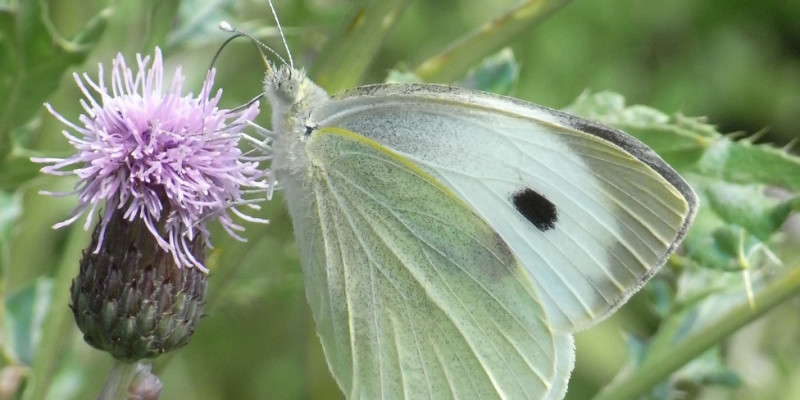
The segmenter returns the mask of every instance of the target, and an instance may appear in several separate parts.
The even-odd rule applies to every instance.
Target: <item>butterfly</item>
[[[263,91],[272,106],[272,131],[263,130],[271,139],[272,166],[290,211],[304,275],[307,297],[330,369],[345,395],[351,399],[458,398],[560,399],[564,396],[575,357],[572,334],[603,319],[627,300],[659,269],[683,238],[697,210],[697,198],[690,186],[650,148],[619,130],[549,108],[482,91],[430,84],[380,84],[359,87],[331,97],[300,70],[285,62],[279,66],[268,65]]]

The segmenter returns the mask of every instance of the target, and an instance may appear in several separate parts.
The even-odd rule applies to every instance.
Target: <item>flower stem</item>
[[[723,315],[718,316],[716,322],[694,332],[685,337],[668,351],[659,352],[646,359],[627,375],[621,375],[597,394],[592,400],[636,399],[647,393],[652,387],[665,380],[672,373],[725,338],[780,304],[800,293],[800,265],[796,265],[783,276],[771,282],[755,296],[754,307],[746,299]]]
[[[103,388],[97,398],[97,400],[127,400],[129,397],[129,388],[133,380],[143,366],[139,363],[133,363],[121,361],[115,359],[114,365],[106,380]]]

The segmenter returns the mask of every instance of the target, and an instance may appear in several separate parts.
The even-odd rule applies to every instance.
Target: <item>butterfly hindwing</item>
[[[343,129],[320,128],[309,137],[305,146],[311,168],[301,184],[286,185],[286,196],[293,219],[306,278],[307,295],[331,370],[349,399],[428,398],[562,398],[574,359],[571,335],[552,330],[534,285],[518,260],[498,234],[463,201],[425,171],[372,140]]]
[[[377,85],[358,88],[334,99],[313,112],[309,119],[320,127],[337,127],[355,132],[381,144],[423,170],[464,202],[499,234],[529,274],[552,326],[565,331],[573,331],[590,325],[609,313],[633,293],[656,271],[683,236],[696,210],[695,195],[686,183],[654,153],[638,141],[618,131],[563,113],[513,99],[470,90],[430,85]]]

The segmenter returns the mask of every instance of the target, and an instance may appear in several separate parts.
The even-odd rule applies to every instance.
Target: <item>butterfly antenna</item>
[[[221,21],[219,24],[219,28],[225,31],[230,32],[235,34],[224,42],[222,46],[224,46],[231,41],[239,37],[245,37],[251,40],[257,47],[268,69],[272,69],[271,68],[262,50],[265,49],[279,59],[283,64],[287,64],[286,60],[274,50],[250,34],[246,32],[234,27],[225,21]],[[216,61],[216,55],[214,59]],[[290,60],[291,62],[291,55]]]
[[[289,59],[289,65],[293,71],[294,68],[293,61],[290,49],[289,49],[287,41],[273,4],[272,0],[268,0],[268,3],[274,18],[277,27],[285,48],[287,55]]]

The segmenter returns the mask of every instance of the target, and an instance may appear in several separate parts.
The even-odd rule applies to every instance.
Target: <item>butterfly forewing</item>
[[[552,326],[570,332],[587,326],[605,316],[634,292],[656,271],[683,236],[696,208],[695,195],[682,179],[654,153],[639,142],[619,131],[559,112],[512,99],[469,90],[429,85],[376,85],[350,91],[319,108],[311,116],[311,122],[322,128],[337,127],[355,132],[379,143],[420,168],[458,197],[498,234],[524,266]]]
[[[562,398],[573,363],[572,337],[551,328],[535,287],[524,268],[503,239],[461,199],[426,172],[376,142],[342,129],[317,129],[305,143],[310,172],[290,179],[303,179],[286,185],[286,195],[294,222],[306,278],[308,297],[331,370],[348,398],[366,399],[469,398]]]

